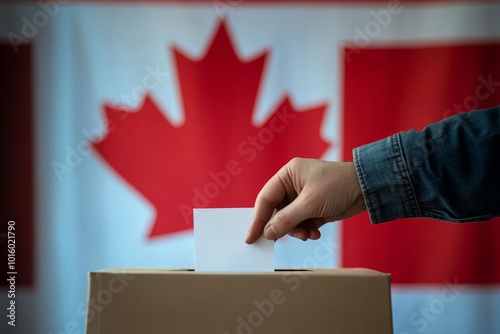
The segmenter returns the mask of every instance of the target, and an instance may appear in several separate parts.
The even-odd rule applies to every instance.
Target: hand
[[[263,232],[265,238],[275,240],[287,234],[302,240],[312,239],[317,240],[321,235],[319,229],[324,223],[345,219],[366,210],[364,199],[353,162],[330,162],[312,159],[295,158],[283,167],[267,182],[258,195],[255,204],[253,220],[250,227],[246,242],[250,244],[258,240]],[[276,214],[272,216],[276,209]]]

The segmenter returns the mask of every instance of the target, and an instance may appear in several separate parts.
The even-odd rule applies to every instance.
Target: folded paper
[[[202,271],[211,272],[215,271],[224,272],[269,272],[274,271],[274,241],[261,237],[258,241],[251,245],[245,243],[246,236],[252,219],[253,208],[212,208],[208,209],[194,209],[195,267],[195,271]]]

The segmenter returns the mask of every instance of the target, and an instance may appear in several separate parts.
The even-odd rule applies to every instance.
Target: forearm
[[[399,133],[380,141],[357,148],[353,151],[356,170],[362,189],[366,204],[372,223],[379,223],[398,218],[415,217],[426,217],[455,222],[482,221],[500,215],[500,107],[490,109],[464,113],[428,126],[424,130]]]

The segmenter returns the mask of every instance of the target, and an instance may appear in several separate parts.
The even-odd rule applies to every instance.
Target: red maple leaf
[[[260,127],[251,123],[267,52],[248,61],[240,61],[235,51],[223,22],[219,27],[207,52],[200,60],[191,60],[174,47],[174,53],[185,118],[184,123],[178,127],[172,125],[164,116],[150,96],[145,96],[143,104],[136,111],[124,110],[105,104],[104,108],[109,126],[108,135],[101,141],[92,144],[112,168],[156,207],[156,218],[149,237],[159,236],[192,228],[192,207],[252,207],[256,195],[268,178],[293,157],[321,157],[329,146],[320,136],[320,127],[326,108],[326,103],[299,113],[286,95],[267,119]]]

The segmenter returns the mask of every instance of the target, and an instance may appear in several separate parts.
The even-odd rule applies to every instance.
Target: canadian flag
[[[500,104],[500,3],[397,1],[282,1],[110,2],[40,0],[18,4],[0,4],[1,99],[1,154],[8,157],[1,176],[7,188],[1,195],[8,208],[2,215],[1,255],[8,260],[8,228],[15,222],[17,244],[15,298],[8,297],[12,282],[3,282],[2,296],[8,296],[4,309],[15,300],[15,328],[4,315],[0,327],[4,333],[84,333],[88,271],[109,267],[193,267],[192,207],[249,207],[265,181],[294,156],[334,160],[352,160],[351,149],[404,130],[417,129],[455,114]],[[365,213],[345,221],[324,226],[322,240],[303,242],[286,237],[276,243],[277,267],[366,267],[392,273],[394,333],[499,333],[500,285],[500,221],[461,225],[421,219],[401,220],[373,226]],[[425,159],[429,147],[412,153],[412,159]]]

